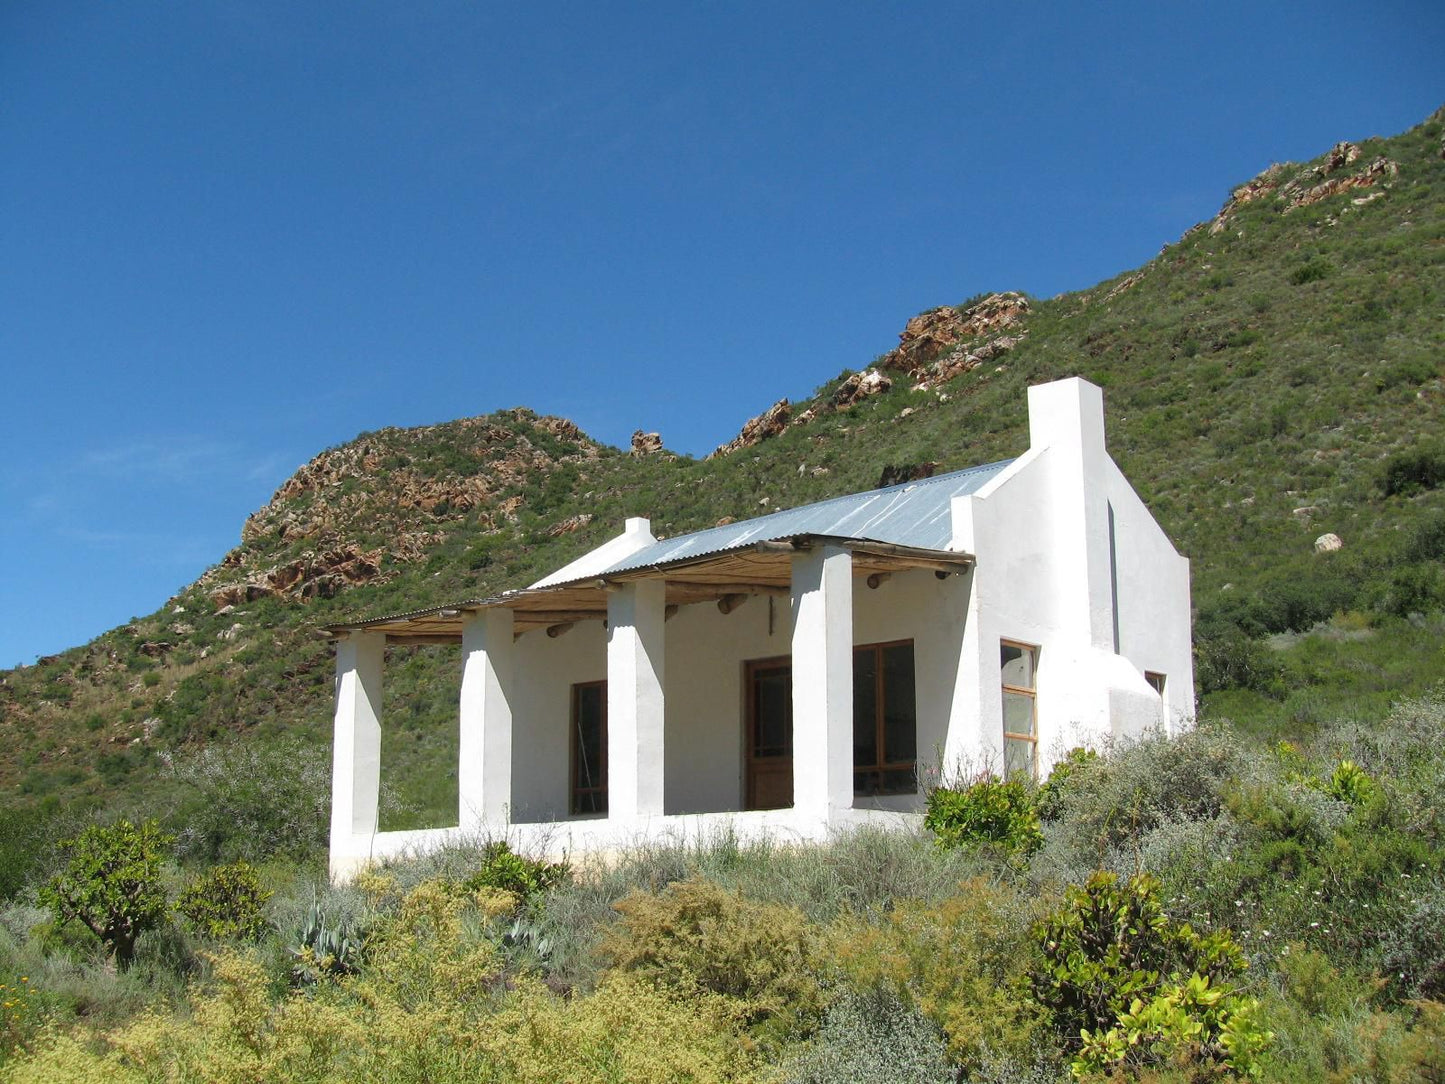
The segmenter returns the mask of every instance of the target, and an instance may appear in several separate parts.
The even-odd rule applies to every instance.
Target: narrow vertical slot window
[[[1038,647],[1005,640],[1001,644],[1001,666],[1004,772],[1006,778],[1037,779],[1037,724],[1035,679],[1037,666]]]

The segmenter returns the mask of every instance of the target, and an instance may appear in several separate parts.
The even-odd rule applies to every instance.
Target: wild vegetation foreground
[[[984,777],[933,792],[927,832],[858,832],[817,848],[747,845],[722,837],[703,847],[639,847],[606,868],[571,869],[532,861],[495,840],[378,867],[345,889],[326,886],[316,863],[259,855],[263,864],[175,862],[173,844],[152,828],[81,834],[51,861],[31,865],[0,912],[0,1081],[30,1081],[942,1081],[1041,1082],[1074,1079],[1440,1081],[1445,1058],[1445,699],[1407,701],[1382,723],[1329,728],[1306,747],[1262,745],[1224,726],[1068,757],[1041,788]],[[171,902],[148,910],[131,961],[75,915],[75,885],[142,887]],[[3,856],[12,871],[29,858],[10,836]],[[123,909],[143,893],[123,891],[97,906]],[[297,814],[274,794],[277,824]]]

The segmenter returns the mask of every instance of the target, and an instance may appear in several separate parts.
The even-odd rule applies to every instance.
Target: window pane
[[[916,712],[913,645],[909,643],[882,648],[884,675],[884,746],[882,762],[895,764],[914,761],[916,754]]]
[[[1146,671],[1144,676],[1146,680],[1151,686],[1161,697],[1164,695],[1166,684],[1166,675],[1161,673]]]
[[[756,731],[753,757],[786,757],[792,754],[791,699],[791,672],[788,667],[760,671],[755,674],[756,704]]]
[[[877,651],[873,647],[854,650],[853,659],[853,761],[856,766],[873,766],[879,763],[877,741]]]
[[[1022,777],[1031,779],[1033,775],[1033,758],[1035,746],[1033,742],[1006,738],[1004,744],[1004,765],[1006,778]]]
[[[1034,736],[1034,699],[1031,695],[1003,691],[1003,713],[1005,733],[1030,736]]]
[[[1023,688],[1034,688],[1034,649],[1003,643],[1001,647],[1001,660],[1002,684]]]

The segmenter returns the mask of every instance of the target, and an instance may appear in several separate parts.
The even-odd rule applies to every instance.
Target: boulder
[[[830,405],[835,409],[845,409],[869,397],[889,391],[892,386],[892,379],[876,369],[871,369],[861,373],[854,373],[844,380],[830,397]]]
[[[631,436],[631,455],[636,456],[654,454],[663,450],[663,443],[659,432],[648,432],[638,429]]]
[[[1314,552],[1319,553],[1337,552],[1343,548],[1343,540],[1336,534],[1331,532],[1319,536],[1314,543]]]

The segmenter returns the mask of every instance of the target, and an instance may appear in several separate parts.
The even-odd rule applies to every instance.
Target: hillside
[[[825,382],[808,402],[776,404],[748,423],[737,441],[701,461],[641,443],[635,454],[597,444],[568,421],[515,410],[418,429],[370,432],[305,464],[242,528],[239,545],[194,584],[150,615],[37,665],[0,674],[0,787],[19,802],[94,802],[148,808],[164,802],[167,764],[231,734],[254,746],[296,736],[324,764],[330,723],[331,647],[313,631],[322,624],[482,595],[526,583],[616,533],[624,516],[644,513],[666,535],[872,486],[885,469],[933,463],[942,471],[1018,454],[1027,444],[1024,388],[1041,380],[1078,374],[1105,387],[1111,452],[1192,564],[1205,708],[1271,733],[1316,725],[1343,711],[1374,711],[1443,673],[1445,575],[1445,115],[1444,110],[1404,135],[1340,144],[1312,163],[1275,165],[1229,194],[1221,209],[1143,266],[1086,290],[1041,300],[1003,292],[932,310],[910,320],[897,348]],[[387,826],[444,822],[456,791],[450,755],[454,649],[396,649],[388,673]],[[1316,552],[1326,533],[1343,541],[1336,551]]]

